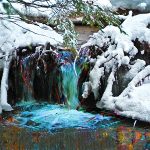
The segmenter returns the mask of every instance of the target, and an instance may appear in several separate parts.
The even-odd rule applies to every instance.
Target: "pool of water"
[[[26,103],[20,104],[16,106],[15,111],[10,114],[4,114],[1,119],[0,128],[0,149],[17,150],[24,150],[28,149],[39,150],[112,150],[129,150],[135,149],[137,150],[150,149],[150,129],[149,124],[142,123],[137,121],[135,126],[133,128],[134,120],[130,120],[125,118],[119,118],[115,116],[105,115],[102,112],[92,113],[83,112],[83,111],[72,110],[62,105],[52,105],[45,103],[40,104],[32,102],[34,103]]]

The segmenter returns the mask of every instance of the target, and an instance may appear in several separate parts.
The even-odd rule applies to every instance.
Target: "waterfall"
[[[68,107],[75,108],[79,105],[78,98],[77,88],[78,76],[76,76],[73,68],[73,64],[72,63],[70,64],[66,64],[61,67],[62,75],[62,79],[63,79],[62,83],[63,87],[63,92],[65,96],[67,99],[67,104],[70,106]]]
[[[11,85],[9,89],[10,101],[11,104],[12,97],[10,97],[16,93],[14,98],[12,99],[18,99],[13,101],[17,102],[21,100],[24,101],[32,101],[34,100],[39,102],[44,101],[51,103],[64,104],[68,106],[70,108],[75,109],[79,104],[78,97],[77,84],[80,71],[80,69],[79,65],[76,65],[77,75],[76,77],[73,66],[74,58],[72,53],[68,51],[58,50],[55,53],[51,52],[52,51],[43,54],[40,52],[32,52],[24,54],[25,49],[24,51],[23,49],[20,56],[19,54],[18,56],[13,64],[9,76],[12,78],[9,80],[10,84]]]
[[[71,108],[72,108],[76,109],[79,104],[78,95],[77,86],[80,70],[80,69],[78,65],[76,66],[77,74],[78,75],[76,75],[73,64],[74,63],[74,59],[71,59],[72,55],[70,52],[61,52],[61,62],[63,65],[61,66],[62,78],[62,88],[64,96],[65,99],[66,97],[66,101],[67,105]]]

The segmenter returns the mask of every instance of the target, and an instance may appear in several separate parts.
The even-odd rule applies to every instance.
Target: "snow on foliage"
[[[112,26],[108,26],[91,37],[90,38],[87,43],[82,46],[82,48],[95,45],[102,49],[107,46],[107,49],[100,55],[102,56],[97,56],[97,60],[93,68],[90,73],[90,77],[88,82],[92,88],[94,95],[97,95],[93,89],[96,89],[97,93],[100,86],[100,80],[106,73],[110,74],[107,81],[107,85],[105,90],[102,96],[100,101],[98,101],[96,106],[99,108],[105,108],[113,111],[118,114],[130,117],[141,120],[148,121],[150,122],[150,95],[148,90],[150,87],[150,83],[145,81],[146,80],[148,81],[150,74],[150,65],[146,66],[146,61],[138,59],[133,62],[132,60],[139,50],[137,48],[134,44],[134,41],[138,39],[139,42],[143,42],[150,43],[150,29],[147,27],[150,22],[150,14],[143,14],[135,16],[132,16],[132,11],[128,16],[121,26],[120,25],[121,31],[119,28]],[[115,74],[120,67],[126,65],[129,70],[125,76],[127,78],[131,81],[128,85],[119,96],[115,97],[114,98],[112,90],[115,79]],[[99,98],[95,96],[96,100]],[[86,95],[90,95],[87,92]],[[132,64],[129,63],[132,61]]]
[[[37,1],[31,0],[25,0],[21,1],[13,0],[12,2],[11,0],[11,5],[15,10],[16,11],[17,11],[25,15],[37,16],[41,16],[50,17],[53,11],[51,7],[51,5],[57,4],[56,3],[56,1],[54,0],[49,1],[45,1],[35,0]],[[2,2],[0,4],[0,12],[6,13],[6,10],[4,10],[3,4],[7,4],[5,3],[9,4],[7,0],[2,0]]]
[[[130,69],[127,73],[125,77],[129,79],[133,79],[133,76],[134,78],[137,74],[139,72],[145,67],[146,63],[144,60],[137,59],[134,64],[135,65],[130,65]]]
[[[73,4],[74,2],[66,0],[49,0],[51,1],[43,0],[44,1],[38,0],[24,0],[20,1],[14,0],[12,2],[11,0],[11,5],[15,11],[17,11],[25,15],[34,16],[43,16],[52,19],[57,16],[57,17],[63,15],[63,16],[67,14],[68,12],[76,10]],[[95,5],[96,6],[98,6],[103,9],[111,8],[112,6],[109,0],[104,0],[106,1],[100,0],[85,0],[81,1],[83,2]],[[9,4],[7,0],[2,0],[2,2],[0,2],[0,12],[6,13],[6,12],[3,8],[3,4],[5,3]],[[79,2],[78,0],[77,2]]]
[[[132,40],[135,40],[136,38],[141,42],[146,41],[144,42],[150,43],[150,29],[148,28],[147,27],[150,22],[150,13],[146,14],[141,14],[133,17],[131,16],[126,19],[123,23],[122,25],[122,29],[129,35]]]
[[[102,0],[82,0],[85,2],[93,3],[94,5],[98,5],[100,7],[106,9],[104,8],[108,9],[106,8],[111,8],[112,6],[111,2],[109,1],[111,0],[104,0],[106,1]]]

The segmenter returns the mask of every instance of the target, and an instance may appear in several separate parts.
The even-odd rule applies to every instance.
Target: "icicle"
[[[11,106],[7,103],[7,95],[8,85],[8,81],[9,67],[11,60],[9,57],[9,53],[6,53],[6,55],[4,65],[3,73],[1,81],[1,105],[2,109],[6,111],[10,111],[13,110]]]
[[[77,76],[76,66],[76,62],[78,57],[79,57],[81,51],[81,47],[78,52],[77,50],[77,56],[75,58],[73,65],[73,69],[76,76],[77,78],[78,74]]]
[[[0,103],[0,115],[2,112],[2,107]]]
[[[82,96],[83,98],[87,98],[89,95],[91,91],[91,83],[89,82],[84,82],[83,85],[83,90],[84,88]]]
[[[76,65],[77,57],[76,57],[74,62],[73,64],[73,68],[76,78],[77,76]]]
[[[134,123],[133,127],[134,129],[137,122],[137,120],[135,120]]]

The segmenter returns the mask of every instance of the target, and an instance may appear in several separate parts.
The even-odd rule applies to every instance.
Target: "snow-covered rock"
[[[105,90],[99,102],[98,100],[96,107],[103,108],[114,111],[115,113],[132,118],[150,122],[150,96],[149,92],[150,84],[149,80],[150,72],[150,65],[146,66],[146,62],[140,58],[136,60],[133,59],[138,52],[142,51],[136,47],[134,41],[137,40],[141,43],[144,42],[150,44],[150,30],[147,25],[150,24],[150,14],[141,14],[136,16],[132,16],[132,12],[131,11],[125,20],[120,27],[122,29],[120,30],[116,27],[112,26],[108,26],[92,36],[86,44],[82,45],[82,48],[95,45],[103,49],[103,47],[107,47],[101,56],[97,56],[97,59],[95,65],[90,73],[90,77],[88,82],[91,83],[91,87],[94,86],[99,87],[100,85],[101,74],[106,74],[104,73],[110,74],[107,81],[107,85]],[[115,97],[113,95],[113,91],[112,91],[115,79],[115,74],[120,66],[125,66],[123,65],[127,66],[129,71],[125,74],[124,78],[131,81],[128,85],[122,92],[119,96]],[[104,67],[104,68],[100,73],[97,71]]]

